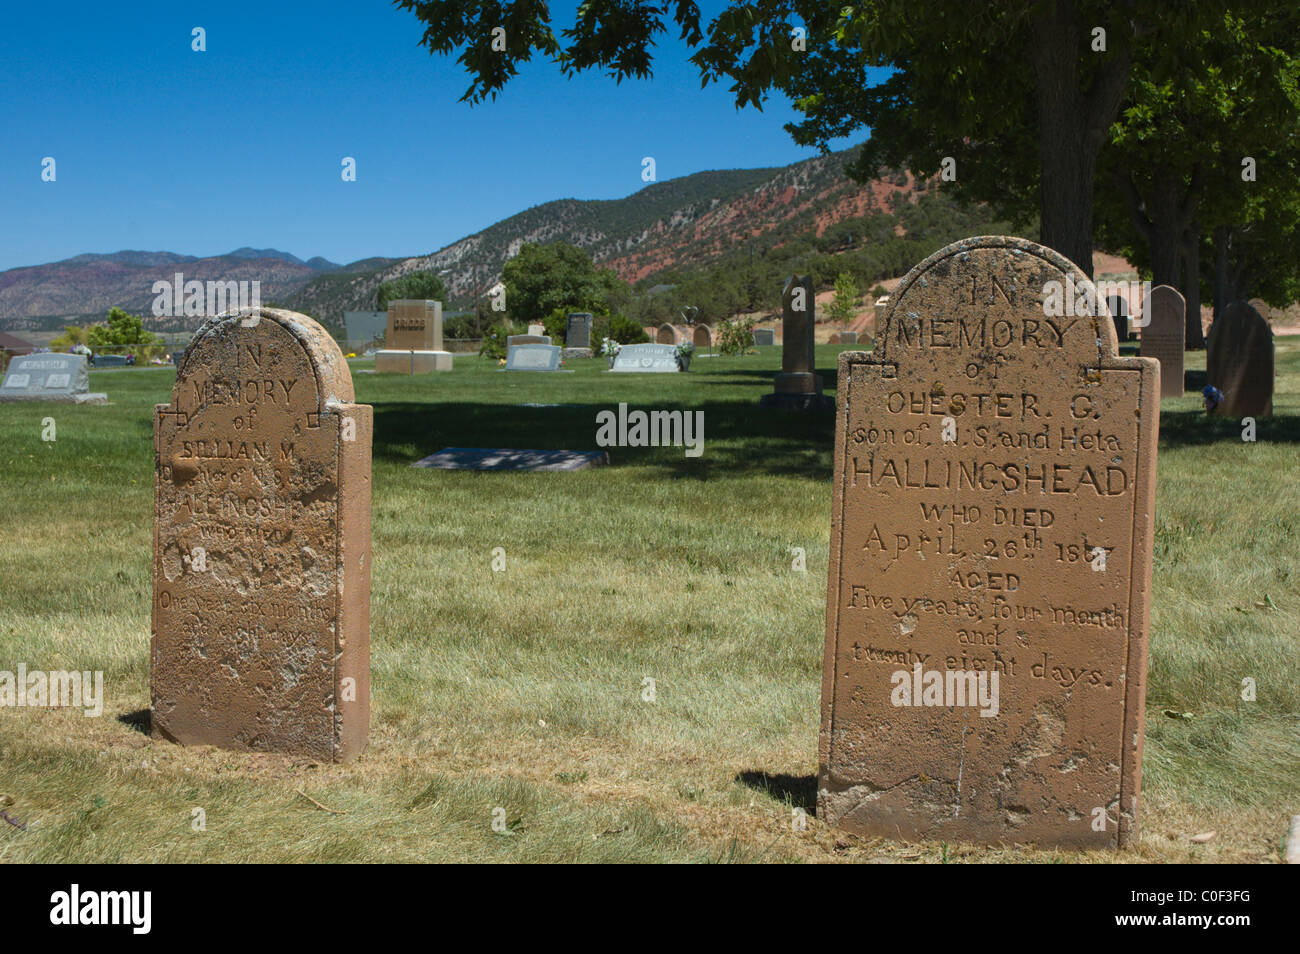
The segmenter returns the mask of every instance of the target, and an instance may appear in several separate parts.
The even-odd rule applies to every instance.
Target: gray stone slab
[[[516,344],[508,347],[506,371],[559,371],[562,348],[547,344]]]
[[[107,404],[106,393],[88,393],[88,365],[85,355],[54,353],[37,353],[14,357],[0,386],[0,401],[30,401],[84,404]]]
[[[675,345],[667,344],[628,344],[623,346],[615,357],[611,372],[675,373],[680,370]]]
[[[753,332],[754,344],[757,346],[773,346],[775,343],[774,329],[755,329]]]
[[[604,451],[587,451],[493,448],[465,448],[449,447],[414,463],[412,467],[463,470],[574,471],[609,464],[608,454]]]

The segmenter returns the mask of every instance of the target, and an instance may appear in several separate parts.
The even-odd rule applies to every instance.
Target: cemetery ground
[[[1300,809],[1300,338],[1278,337],[1275,418],[1260,421],[1256,443],[1243,443],[1238,422],[1206,419],[1196,393],[1166,402],[1161,416],[1141,836],[1132,852],[1082,852],[864,840],[829,829],[814,818],[834,422],[757,407],[780,365],[779,348],[742,358],[701,358],[682,375],[607,375],[603,359],[568,362],[576,374],[500,373],[490,360],[458,355],[453,373],[410,377],[363,374],[367,362],[352,363],[358,402],[375,406],[371,652],[373,710],[369,750],[348,765],[178,746],[148,737],[154,405],[168,401],[174,371],[91,372],[91,390],[109,392],[110,406],[0,405],[0,668],[103,670],[105,712],[15,708],[0,716],[0,861],[926,861],[1280,861],[1289,818]],[[688,458],[681,448],[608,448],[613,466],[574,473],[485,473],[412,469],[410,463],[447,446],[595,449],[596,412],[626,402],[633,408],[705,411],[705,452]],[[835,345],[816,349],[828,391],[835,385]],[[42,441],[42,417],[55,418],[58,439]],[[792,569],[794,546],[806,550],[806,573]],[[1241,699],[1243,678],[1256,681],[1256,701]],[[795,808],[808,812],[806,831],[794,830]],[[1187,354],[1188,368],[1204,368],[1204,352]],[[496,547],[504,548],[504,570],[492,570]]]

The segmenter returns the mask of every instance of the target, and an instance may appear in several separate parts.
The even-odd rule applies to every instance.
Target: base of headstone
[[[104,406],[108,404],[107,393],[80,393],[74,394],[58,395],[54,394],[46,395],[0,395],[0,403],[18,402],[35,403],[48,403]]]
[[[801,394],[822,394],[822,380],[819,375],[809,372],[795,372],[789,373],[783,372],[776,375],[774,381],[774,391],[778,393]]]
[[[408,375],[450,371],[454,368],[452,353],[445,351],[418,351],[382,350],[375,353],[375,372],[382,373],[409,374]]]
[[[760,399],[759,405],[764,408],[805,412],[828,412],[833,413],[835,409],[834,399],[828,395],[822,394],[776,392],[765,395]]]
[[[561,357],[565,360],[580,358],[593,358],[593,353],[591,348],[564,347]]]

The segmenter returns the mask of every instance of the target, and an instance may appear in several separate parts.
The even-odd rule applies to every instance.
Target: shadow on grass
[[[701,480],[741,473],[759,473],[831,479],[835,416],[764,409],[749,401],[693,405],[666,402],[634,406],[633,409],[704,412],[704,449],[701,456],[687,458],[682,447],[610,447],[611,466],[628,465],[658,467],[668,477]],[[601,410],[617,410],[617,403],[600,402],[585,406],[536,408],[496,403],[378,403],[373,403],[375,427],[373,450],[374,458],[408,464],[448,447],[597,450],[595,414]]]
[[[1202,411],[1161,411],[1159,442],[1161,448],[1208,445],[1227,442],[1242,443],[1242,428],[1240,419],[1211,416]],[[1288,415],[1256,418],[1256,442],[1260,444],[1277,443],[1300,443],[1300,417]]]
[[[141,709],[117,717],[119,722],[145,735],[150,735],[152,730],[151,709]]]
[[[776,801],[784,803],[788,802],[793,808],[801,808],[810,816],[815,816],[816,807],[817,781],[815,776],[796,776],[784,774],[771,775],[760,771],[749,771],[738,774],[734,780],[753,789],[767,794]]]

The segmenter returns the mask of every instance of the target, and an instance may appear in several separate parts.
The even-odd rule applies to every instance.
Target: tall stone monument
[[[370,523],[372,407],[356,404],[349,369],[335,341],[312,319],[293,312],[261,308],[211,318],[198,330],[178,371],[170,405],[158,405],[155,420],[155,503],[151,669],[153,734],[182,744],[289,753],[344,761],[366,747],[369,716]]]
[[[783,318],[782,323],[782,371],[774,380],[774,392],[760,398],[760,406],[794,410],[832,410],[834,406],[832,399],[822,393],[822,378],[815,373],[815,292],[810,275],[788,278],[782,293]]]
[[[1144,357],[1152,357],[1160,363],[1161,398],[1181,397],[1184,391],[1185,299],[1180,292],[1168,285],[1160,285],[1150,290],[1151,300],[1149,308],[1143,308],[1151,315],[1149,324],[1141,329],[1140,354]]]
[[[893,838],[1092,847],[1128,845],[1135,839],[1140,785],[1158,415],[1158,367],[1150,358],[1118,358],[1115,330],[1102,305],[1094,315],[1061,315],[1048,302],[1050,289],[1089,284],[1082,271],[1053,250],[1016,238],[986,235],[949,245],[910,270],[893,297],[873,352],[840,353],[819,777],[819,818],[852,832]]]
[[[1216,412],[1222,415],[1237,418],[1248,416],[1271,416],[1275,371],[1275,348],[1272,332],[1266,320],[1248,302],[1238,301],[1230,304],[1213,326],[1207,345],[1207,381],[1223,393],[1223,399]]]
[[[389,302],[385,347],[375,354],[375,372],[380,373],[419,374],[452,370],[453,358],[450,352],[443,350],[442,321],[442,303],[434,300],[397,300]]]

